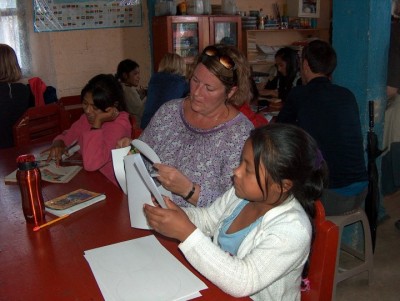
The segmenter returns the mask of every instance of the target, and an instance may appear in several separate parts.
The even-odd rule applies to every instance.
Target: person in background
[[[22,74],[15,51],[8,44],[0,44],[0,148],[6,148],[14,146],[13,131],[13,126],[28,108],[29,106],[30,91],[26,84],[18,82],[22,79]]]
[[[201,273],[225,292],[235,297],[249,296],[254,300],[267,300],[292,301],[301,299],[301,289],[307,281],[308,261],[313,236],[313,221],[315,214],[314,200],[320,197],[327,177],[327,167],[314,139],[303,130],[293,125],[271,124],[253,130],[243,149],[240,164],[233,172],[234,186],[219,198],[208,208],[180,208],[165,197],[167,209],[146,204],[144,209],[149,225],[157,232],[180,241],[179,248],[191,264]]]
[[[161,106],[142,133],[139,139],[148,144],[158,155],[162,163],[152,165],[159,171],[157,179],[165,188],[173,193],[173,201],[180,206],[185,207],[189,206],[206,207],[214,200],[232,186],[231,172],[239,163],[241,149],[253,126],[247,118],[234,107],[247,101],[250,93],[250,65],[235,59],[235,55],[239,50],[230,46],[212,45],[205,48],[199,57],[190,80],[190,95],[184,98],[169,101]],[[118,142],[118,147],[128,146],[132,139],[126,138]]]
[[[381,172],[381,190],[383,195],[387,196],[394,193],[400,189],[400,96],[399,92],[400,86],[400,6],[399,1],[392,1],[392,15],[391,30],[388,62],[387,85],[387,105],[385,113],[384,125],[383,146],[384,152],[382,157]],[[396,228],[400,230],[400,219],[395,222]],[[379,211],[384,211],[381,206]]]
[[[259,93],[255,82],[253,78],[251,77],[249,78],[251,87],[250,91],[249,100],[250,101],[246,102],[240,106],[235,107],[242,113],[253,123],[254,127],[259,127],[265,125],[269,123],[268,121],[261,112],[254,112],[251,106],[252,105],[253,105],[257,106],[258,104]]]
[[[142,117],[145,103],[146,91],[143,87],[139,86],[140,78],[140,69],[138,63],[134,61],[129,59],[125,59],[119,63],[117,69],[116,78],[121,82],[123,89],[125,98],[126,108],[128,113],[135,118],[137,128],[140,127]]]
[[[292,89],[277,118],[277,122],[292,123],[298,125],[309,133],[317,142],[329,168],[329,187],[325,189],[321,199],[325,209],[326,215],[339,215],[360,207],[363,203],[367,194],[368,178],[364,157],[365,153],[363,143],[358,105],[352,92],[345,88],[331,83],[330,77],[336,67],[337,62],[335,50],[326,41],[316,40],[309,43],[302,51],[302,75],[305,85],[299,86]]]
[[[161,60],[158,68],[158,72],[152,75],[149,82],[147,98],[140,126],[143,130],[147,125],[149,123],[155,112],[159,109],[161,105],[170,100],[185,97],[189,91],[189,85],[186,76],[186,65],[184,59],[176,53],[167,53]]]
[[[125,110],[125,105],[123,91],[121,85],[113,75],[99,74],[91,79],[81,91],[81,96],[84,113],[70,128],[54,138],[53,142],[49,150],[48,162],[52,159],[59,163],[63,154],[68,154],[68,147],[76,143],[81,147],[79,151],[82,155],[84,170],[93,171],[98,170],[104,174],[113,184],[118,185],[113,171],[111,152],[119,139],[131,134],[131,124],[129,120],[129,115]]]
[[[260,95],[273,97],[281,99],[283,103],[286,101],[288,94],[292,88],[296,86],[301,85],[301,77],[300,73],[299,64],[298,52],[292,48],[288,47],[285,47],[278,50],[275,55],[275,63],[277,70],[277,75],[271,80],[267,82],[264,88],[259,91]]]

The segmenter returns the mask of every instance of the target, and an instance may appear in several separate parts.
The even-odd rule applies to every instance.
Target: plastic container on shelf
[[[174,1],[170,0],[157,0],[157,1],[155,4],[155,16],[161,16],[172,15],[176,15],[176,6]]]
[[[186,1],[187,5],[187,14],[190,15],[201,15],[204,13],[204,9],[203,0],[188,0]]]
[[[232,15],[236,15],[236,0],[222,0],[222,14]]]
[[[211,0],[203,0],[203,13],[206,15],[210,15],[212,10],[211,9]]]

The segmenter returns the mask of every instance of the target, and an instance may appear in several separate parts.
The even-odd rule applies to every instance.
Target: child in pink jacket
[[[49,154],[48,161],[52,159],[59,163],[63,154],[67,154],[67,147],[76,142],[80,147],[79,152],[82,154],[84,169],[88,171],[100,170],[108,179],[116,185],[118,185],[114,174],[112,162],[111,151],[122,137],[131,136],[131,124],[129,119],[129,115],[125,110],[125,104],[122,87],[116,78],[112,75],[100,74],[91,79],[82,90],[81,96],[84,113],[72,126],[54,139]]]

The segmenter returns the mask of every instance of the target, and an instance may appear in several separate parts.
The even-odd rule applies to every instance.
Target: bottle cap
[[[37,163],[35,160],[35,159],[34,155],[30,154],[24,154],[26,155],[21,155],[17,157],[17,165],[19,170],[28,170],[33,169],[37,167]]]

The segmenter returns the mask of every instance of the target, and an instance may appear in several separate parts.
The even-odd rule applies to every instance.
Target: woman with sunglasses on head
[[[159,171],[157,179],[165,188],[173,193],[173,201],[180,206],[185,207],[193,206],[206,207],[215,199],[232,186],[231,171],[239,164],[241,151],[245,141],[253,127],[252,123],[241,113],[233,105],[240,105],[246,101],[250,92],[250,68],[247,61],[237,59],[244,55],[231,46],[207,46],[199,57],[193,71],[190,81],[190,95],[185,98],[172,100],[161,106],[139,138],[153,148],[160,158],[162,163],[152,165]],[[124,139],[119,142],[118,147],[129,145],[130,139]]]

